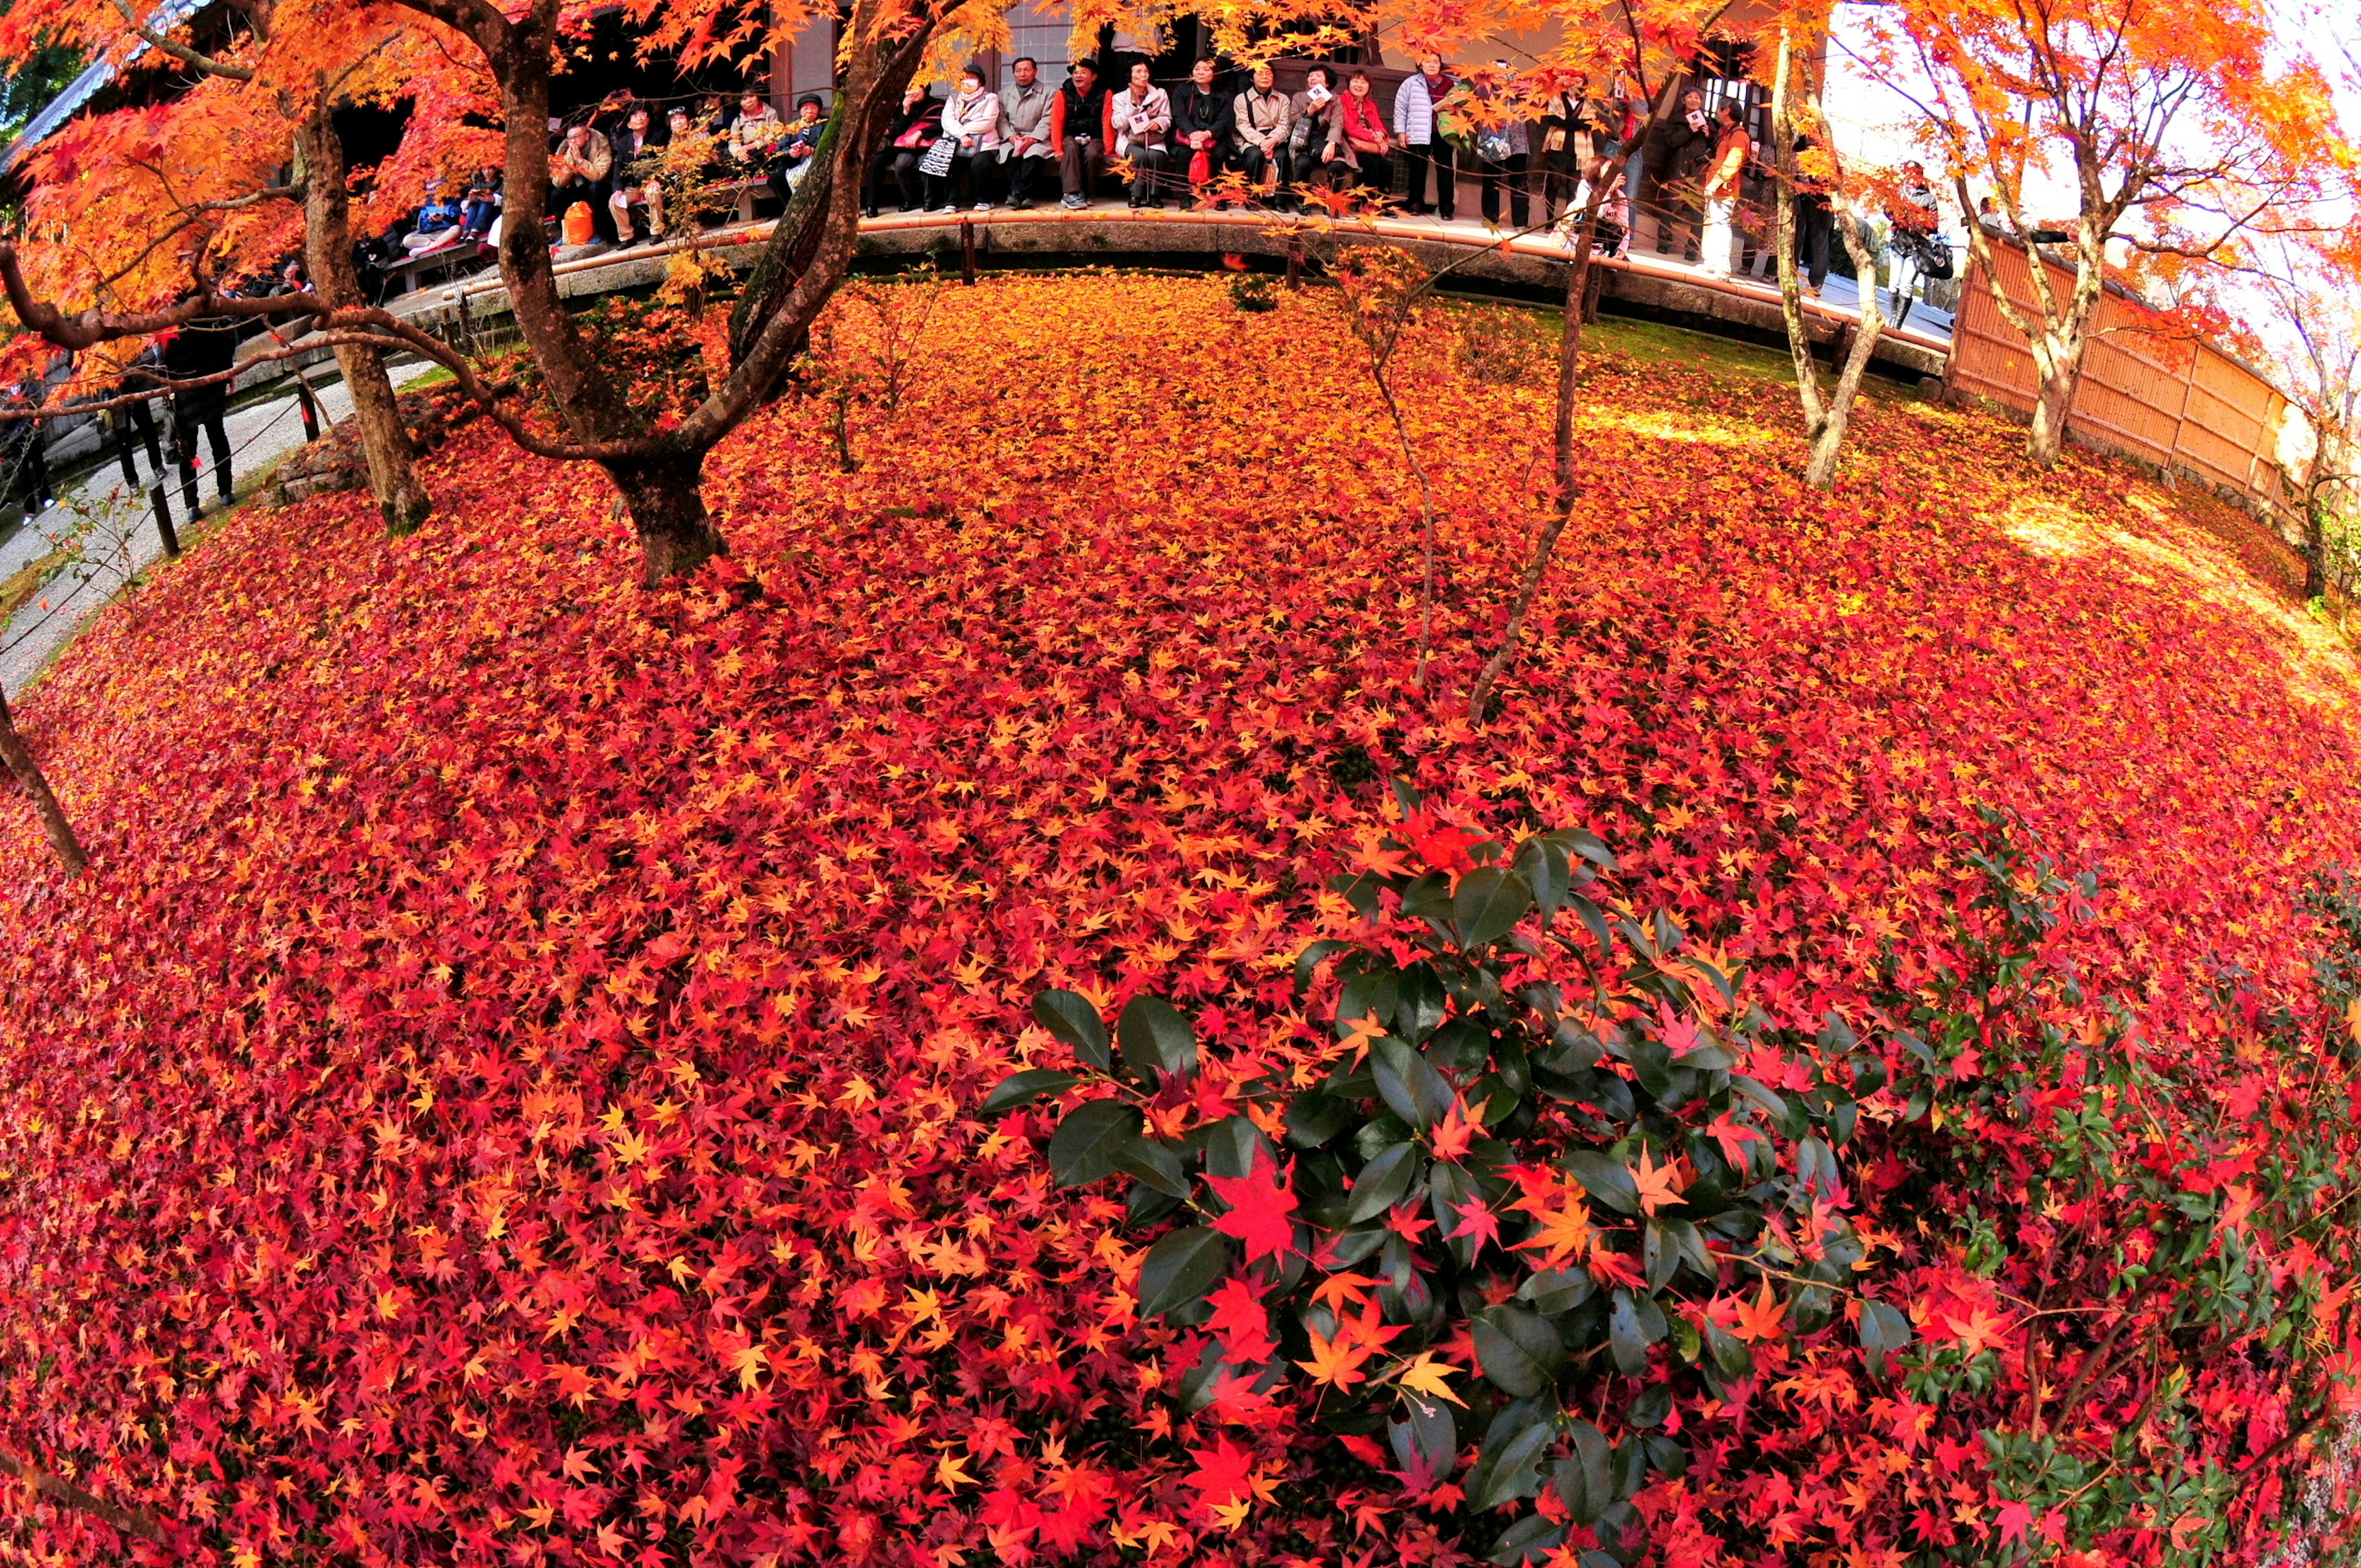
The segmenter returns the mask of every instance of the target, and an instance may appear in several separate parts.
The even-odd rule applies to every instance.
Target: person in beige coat
[[[1294,115],[1289,96],[1277,89],[1272,68],[1267,64],[1256,66],[1250,87],[1235,100],[1235,137],[1238,148],[1238,167],[1251,184],[1266,190],[1283,174]]]

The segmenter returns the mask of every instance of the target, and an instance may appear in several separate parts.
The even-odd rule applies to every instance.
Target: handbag
[[[1193,153],[1189,166],[1188,178],[1191,186],[1203,184],[1211,176],[1211,160],[1208,149],[1199,148]]]
[[[894,145],[896,148],[912,149],[918,148],[924,143],[929,126],[926,122],[920,121],[910,126],[895,140]]]
[[[1505,133],[1496,131],[1480,134],[1476,139],[1476,149],[1479,158],[1485,162],[1496,164],[1505,163],[1513,154],[1512,144]]]
[[[918,166],[919,171],[925,176],[939,178],[949,174],[957,148],[957,139],[948,135],[941,137],[929,147]]]

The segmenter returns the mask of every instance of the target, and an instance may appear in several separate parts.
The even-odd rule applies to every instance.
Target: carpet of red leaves
[[[1621,856],[1623,894],[1750,963],[1753,996],[1785,1020],[1857,1004],[1864,959],[1945,911],[1977,804],[2019,809],[2065,866],[2102,871],[2103,918],[2076,938],[2096,979],[2146,1000],[2152,1036],[2202,1026],[2193,996],[2215,959],[2292,986],[2305,948],[2288,895],[2312,866],[2361,854],[2352,663],[2241,556],[2283,561],[2214,505],[2082,455],[2034,475],[2013,431],[1917,404],[1868,410],[1853,471],[1833,498],[1800,490],[1791,399],[1681,364],[1600,361],[1585,393],[1587,510],[1568,534],[1498,716],[1471,725],[1463,696],[1502,617],[1546,469],[1547,376],[1495,387],[1459,375],[1445,313],[1415,331],[1402,382],[1441,502],[1443,580],[1430,692],[1413,690],[1418,503],[1348,337],[1322,296],[1241,315],[1213,282],[1079,277],[946,291],[897,413],[854,405],[855,475],[839,475],[824,406],[786,402],[723,449],[711,487],[735,555],[686,590],[646,595],[597,477],[522,459],[478,424],[432,463],[441,512],[420,537],[390,544],[359,495],[247,514],[96,626],[22,707],[22,719],[98,862],[66,888],[22,802],[0,803],[0,1445],[164,1521],[194,1562],[593,1563],[1450,1558],[1451,1519],[1392,1513],[1374,1479],[1357,1518],[1290,1482],[1317,1438],[1269,1420],[1219,1437],[1168,1403],[1170,1331],[1134,1321],[1116,1205],[1053,1191],[1027,1124],[977,1121],[983,1091],[1047,1043],[1025,1006],[1055,983],[1114,999],[1151,985],[1206,1009],[1205,1111],[1295,1032],[1287,963],[1345,911],[1320,883],[1386,814],[1388,771],[1488,827],[1587,826]],[[92,1519],[11,1497],[0,1534],[15,1561],[121,1562],[125,1544]],[[1276,1482],[1236,1530],[1217,1528],[1189,1485],[1198,1452]],[[1828,1425],[1870,1464],[1887,1433],[1860,1411]]]

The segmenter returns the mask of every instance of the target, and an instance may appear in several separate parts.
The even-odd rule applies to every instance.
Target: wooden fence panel
[[[2069,415],[2069,429],[2105,445],[2158,466],[2184,467],[2210,483],[2235,490],[2275,511],[2286,503],[2276,461],[2279,432],[2288,404],[2259,375],[2211,345],[2190,344],[2164,332],[2141,330],[2147,307],[2111,291],[2103,299]],[[2035,407],[2038,380],[2026,339],[2003,316],[1985,268],[1971,262],[1962,291],[1945,380],[1953,387],[2026,413]],[[2001,285],[2023,313],[2037,316],[2027,253],[2017,246],[2004,243],[1994,248]],[[2061,297],[2072,288],[2072,270],[2045,259],[2055,296]]]

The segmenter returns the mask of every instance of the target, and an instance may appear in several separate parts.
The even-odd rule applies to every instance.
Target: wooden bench
[[[398,297],[421,288],[431,275],[440,270],[447,277],[458,270],[492,259],[496,254],[492,247],[478,241],[459,241],[415,255],[383,269],[387,285],[386,297]]]

